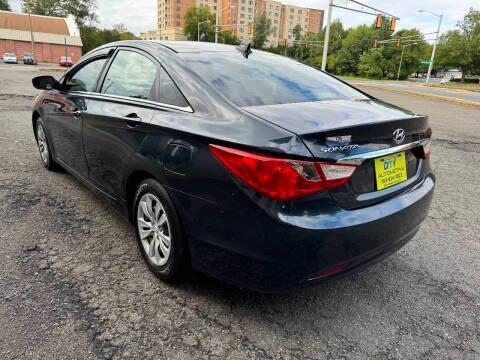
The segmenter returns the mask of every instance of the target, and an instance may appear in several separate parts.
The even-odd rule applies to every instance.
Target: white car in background
[[[3,56],[3,62],[6,63],[12,63],[17,64],[18,62],[16,54],[12,53],[5,53]]]

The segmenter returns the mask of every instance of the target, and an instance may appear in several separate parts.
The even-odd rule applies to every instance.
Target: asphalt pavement
[[[459,89],[451,89],[428,86],[426,86],[422,83],[407,81],[384,81],[362,80],[355,80],[350,82],[357,86],[364,86],[381,88],[396,92],[399,91],[408,93],[413,96],[417,95],[434,97],[439,100],[454,101],[460,103],[464,102],[465,104],[476,105],[480,108],[480,92],[476,92]]]
[[[154,277],[144,265],[134,239],[132,227],[113,210],[67,173],[48,172],[42,166],[31,128],[31,105],[37,92],[29,81],[35,72],[0,67],[0,359],[236,359],[480,359],[480,112],[478,108],[370,87],[364,89],[385,100],[429,116],[434,133],[432,165],[437,175],[437,189],[430,214],[415,238],[402,249],[382,262],[357,275],[310,289],[277,295],[264,295],[236,288],[195,273],[180,285],[166,285]]]

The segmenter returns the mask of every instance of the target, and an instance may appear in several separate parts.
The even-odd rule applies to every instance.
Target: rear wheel
[[[174,205],[165,189],[156,181],[152,179],[147,179],[140,184],[135,195],[133,212],[136,235],[140,250],[145,261],[152,272],[161,279],[167,281],[176,281],[187,268],[186,253],[187,253],[183,236],[181,230],[180,223]]]
[[[43,123],[39,118],[36,124],[36,135],[37,143],[42,162],[45,167],[50,171],[55,170],[59,170],[60,167],[54,161],[51,154],[50,148]]]

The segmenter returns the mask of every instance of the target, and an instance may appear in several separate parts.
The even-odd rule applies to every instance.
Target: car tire
[[[43,165],[50,171],[58,171],[62,168],[53,160],[51,150],[46,133],[45,127],[41,119],[39,118],[36,123],[35,129],[36,135],[37,146],[40,153],[40,157]]]
[[[179,218],[174,205],[166,190],[162,187],[160,183],[153,179],[148,179],[141,182],[138,187],[135,194],[133,203],[132,216],[135,228],[136,238],[143,257],[147,265],[154,275],[164,281],[169,282],[174,282],[180,279],[188,271],[188,253]]]

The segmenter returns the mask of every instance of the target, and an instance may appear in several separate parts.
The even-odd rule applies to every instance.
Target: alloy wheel
[[[48,144],[47,142],[45,133],[42,125],[40,123],[37,127],[37,138],[38,146],[41,157],[44,164],[48,164],[49,154]]]
[[[162,204],[158,198],[151,193],[145,193],[139,201],[137,211],[137,226],[141,242],[146,255],[153,264],[157,266],[162,266],[166,264],[169,259],[171,251],[171,232],[168,217]]]

